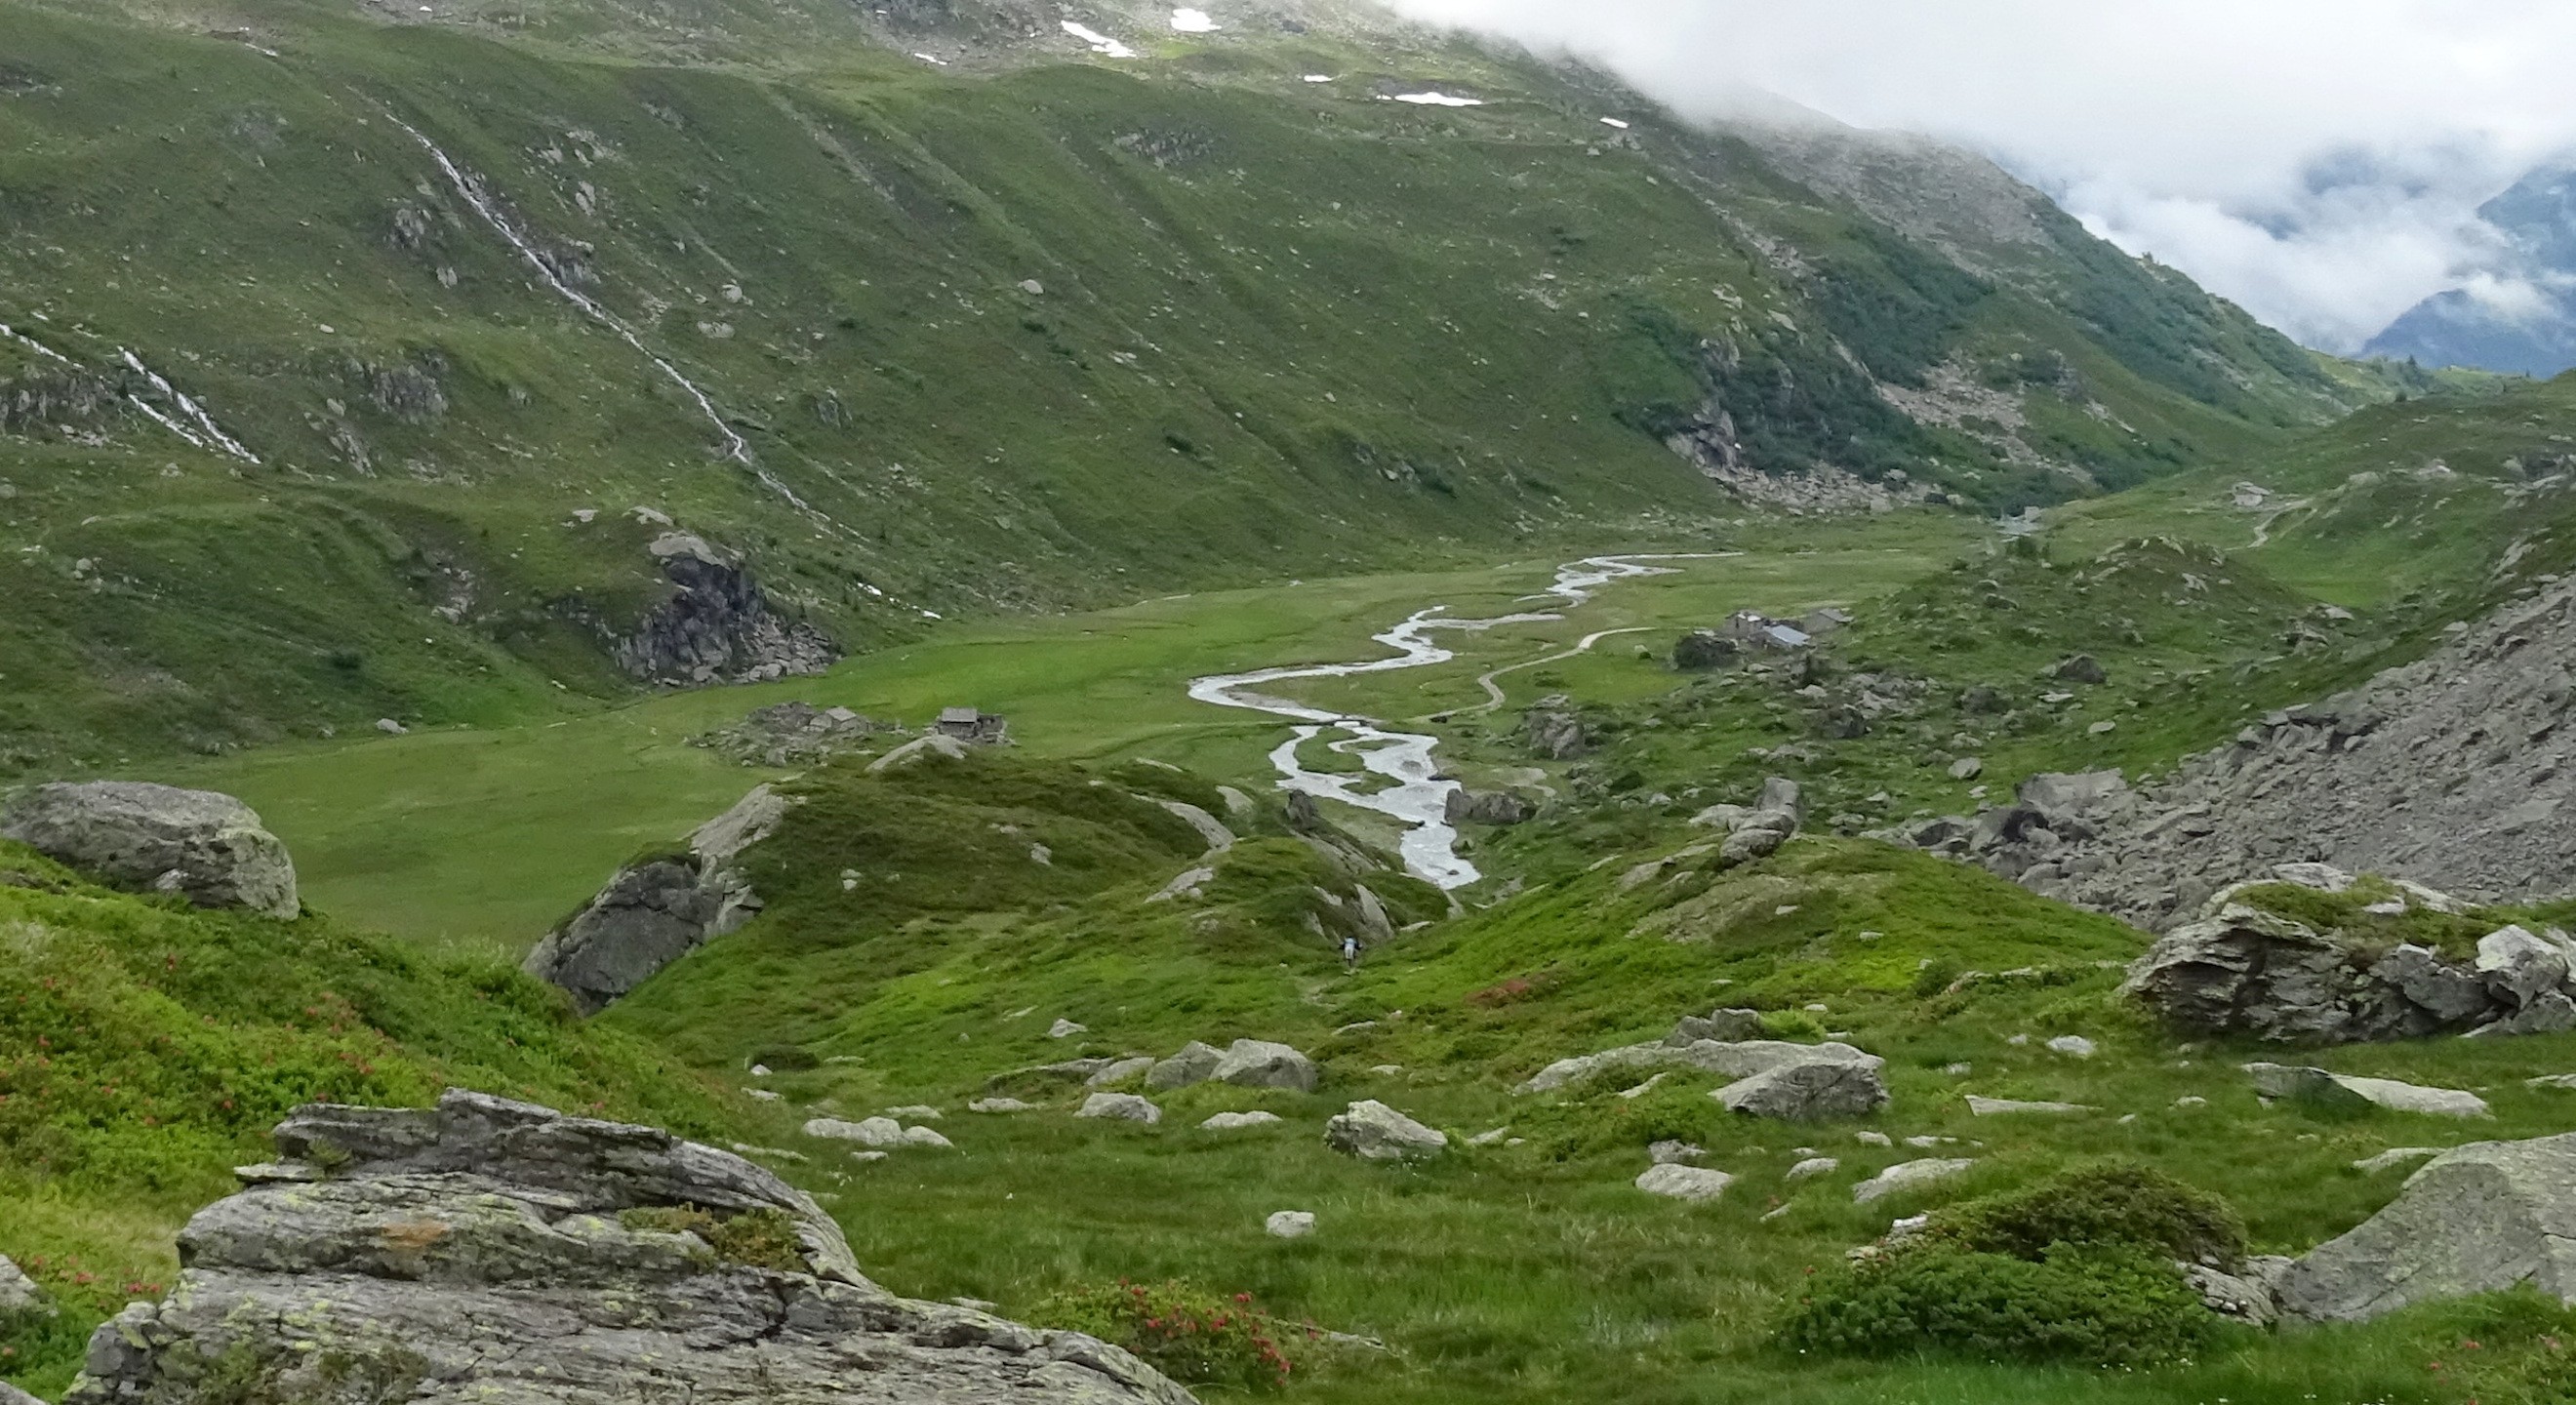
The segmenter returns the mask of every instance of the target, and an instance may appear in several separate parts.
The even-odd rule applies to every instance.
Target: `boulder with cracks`
[[[765,784],[692,834],[685,853],[648,859],[621,870],[582,911],[544,938],[523,962],[523,970],[565,991],[585,1014],[598,1012],[701,944],[739,929],[764,905],[737,861],[743,853],[773,832],[792,803]]]
[[[70,1405],[156,1400],[392,1400],[415,1402],[692,1400],[704,1405],[1001,1405],[1005,1402],[1190,1403],[1192,1395],[1123,1351],[1078,1333],[1036,1330],[974,1309],[902,1299],[865,1278],[838,1228],[811,1199],[747,1160],[652,1129],[572,1117],[479,1094],[450,1090],[433,1110],[304,1107],[276,1130],[279,1163],[243,1169],[246,1189],[197,1213],[180,1236],[184,1272],[166,1300],[136,1302],[95,1333]]]

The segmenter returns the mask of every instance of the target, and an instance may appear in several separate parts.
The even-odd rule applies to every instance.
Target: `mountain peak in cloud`
[[[2538,169],[2479,209],[2478,216],[2501,236],[2507,249],[2491,268],[2414,306],[2368,344],[2366,354],[2410,358],[2434,366],[2466,366],[2547,377],[2576,367],[2576,159],[2562,159]]]

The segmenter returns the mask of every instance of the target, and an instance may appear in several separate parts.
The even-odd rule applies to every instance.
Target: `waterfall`
[[[390,118],[430,155],[461,198],[497,233],[517,251],[548,287],[592,320],[612,332],[689,395],[722,436],[728,457],[751,471],[775,494],[807,514],[823,516],[781,481],[754,463],[747,442],[726,422],[709,395],[668,360],[652,351],[625,321],[565,281],[484,192],[478,183],[422,132],[397,118]]]

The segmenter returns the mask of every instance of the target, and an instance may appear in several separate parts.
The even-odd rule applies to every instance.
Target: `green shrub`
[[[1286,1384],[1293,1365],[1246,1292],[1229,1298],[1177,1281],[1153,1287],[1121,1281],[1116,1285],[1064,1291],[1044,1301],[1034,1317],[1041,1324],[1085,1333],[1125,1349],[1175,1379],[1195,1384],[1220,1384],[1250,1389],[1275,1388]]]
[[[724,1216],[694,1205],[632,1208],[619,1214],[619,1222],[629,1229],[695,1234],[722,1262],[789,1273],[810,1273],[814,1270],[804,1254],[794,1221],[785,1212],[767,1207]]]
[[[1936,1245],[1898,1252],[1818,1279],[1793,1309],[1779,1335],[1783,1344],[1799,1351],[1884,1357],[1932,1350],[1992,1361],[2071,1361],[2138,1366],[2182,1358],[2209,1343],[2219,1324],[2168,1261],[2131,1247],[2058,1244],[2034,1260]]]
[[[1765,1036],[1774,1039],[1805,1042],[1823,1040],[1828,1032],[1820,1021],[1804,1010],[1776,1010],[1762,1013],[1761,1026]]]
[[[1911,984],[1911,993],[1917,998],[1928,999],[1941,995],[1963,974],[1959,963],[1949,958],[1933,957],[1919,967]]]
[[[2205,1345],[2219,1323],[2174,1267],[2177,1259],[2233,1267],[2246,1243],[2242,1221],[2225,1201],[2142,1165],[2110,1162],[2070,1170],[2036,1184],[1939,1210],[1922,1230],[1873,1258],[1818,1281],[1796,1304],[1779,1334],[1784,1344],[1803,1350],[1873,1356],[1924,1350],[1954,1352],[1991,1360],[2073,1360],[2126,1366],[2175,1359]]]
[[[1936,1214],[1927,1231],[1935,1241],[1963,1250],[2036,1260],[2057,1244],[2128,1247],[2168,1258],[2232,1268],[2243,1255],[2246,1229],[2226,1200],[2188,1185],[2160,1171],[2132,1163],[2107,1162],[2062,1173],[2040,1183],[1953,1206]]]
[[[57,1311],[0,1316],[0,1380],[12,1381],[30,1389],[57,1390],[66,1385],[83,1360],[91,1331],[110,1313],[92,1308],[88,1303],[74,1302]]]

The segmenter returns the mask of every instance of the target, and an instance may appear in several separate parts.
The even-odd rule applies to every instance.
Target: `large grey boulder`
[[[1719,1089],[1712,1096],[1731,1112],[1790,1121],[1810,1121],[1870,1115],[1885,1107],[1891,1099],[1882,1077],[1883,1060],[1865,1055],[1858,1058],[1814,1058],[1779,1065]]]
[[[1313,1092],[1319,1080],[1319,1071],[1311,1059],[1291,1046],[1275,1042],[1241,1039],[1235,1041],[1210,1073],[1211,1080],[1241,1086]]]
[[[2479,939],[2474,969],[2497,994],[2519,1009],[2542,995],[2562,992],[2571,972],[2568,951],[2518,925],[2508,925]]]
[[[1079,1118],[1101,1120],[1124,1120],[1149,1125],[1158,1124],[1162,1115],[1160,1107],[1139,1095],[1118,1093],[1092,1093],[1074,1115]]]
[[[2259,1062],[2244,1065],[2260,1097],[2290,1099],[2322,1104],[2373,1105],[2398,1111],[2467,1118],[2490,1117],[2492,1111],[2483,1099],[2468,1091],[2425,1087],[2392,1080],[2337,1074],[2324,1069]]]
[[[2513,1021],[2527,1008],[2538,1025],[2562,998],[2568,964],[2560,948],[2513,927],[2483,941],[2480,966],[2454,962],[2422,946],[2401,945],[2382,954],[2243,903],[2222,902],[2214,916],[2173,929],[2132,965],[2120,993],[2147,1005],[2170,1024],[2196,1034],[2248,1037],[2275,1042],[2321,1044],[2407,1039]]]
[[[1172,1090],[1208,1081],[1225,1058],[1226,1052],[1194,1039],[1170,1057],[1156,1062],[1147,1073],[1147,1086],[1157,1090]]]
[[[1869,1204],[1881,1199],[1951,1179],[1971,1169],[1975,1162],[1966,1158],[1926,1158],[1895,1164],[1853,1186],[1853,1198],[1857,1204]]]
[[[1537,807],[1523,796],[1507,791],[1470,791],[1463,788],[1450,793],[1444,807],[1444,820],[1451,825],[1471,823],[1495,826],[1512,826],[1525,823],[1536,816]]]
[[[1552,1091],[1610,1069],[1686,1068],[1745,1080],[1791,1064],[1818,1063],[1879,1065],[1880,1060],[1850,1045],[1832,1041],[1811,1045],[1786,1041],[1694,1039],[1688,1042],[1666,1041],[1634,1045],[1555,1061],[1519,1086],[1522,1094]]]
[[[2396,1200],[2354,1230],[2315,1249],[2292,1266],[2278,1287],[2282,1307],[2288,1314],[2313,1320],[2363,1321],[2422,1302],[2495,1291],[2527,1283],[2566,1302],[2576,1303],[2576,1133],[2528,1141],[2476,1143],[2445,1152],[2413,1174]]]
[[[50,1314],[53,1310],[50,1301],[41,1288],[7,1257],[0,1255],[0,1322],[32,1314]]]
[[[649,860],[621,870],[581,912],[542,939],[522,964],[526,972],[565,991],[584,1014],[597,1013],[700,945],[741,928],[764,904],[738,862],[742,854],[774,832],[792,802],[764,784],[690,836],[687,854]]]
[[[824,672],[840,655],[836,642],[813,623],[780,614],[748,567],[733,553],[689,532],[671,531],[659,535],[647,548],[672,589],[668,598],[636,623],[631,633],[615,641],[611,650],[619,664],[638,680],[680,686],[696,686],[719,682],[756,682]]]
[[[180,1235],[181,1279],[165,1300],[135,1302],[93,1336],[73,1405],[152,1400],[238,1400],[358,1399],[347,1383],[377,1382],[363,1398],[417,1402],[694,1400],[702,1405],[1077,1402],[1187,1404],[1190,1394],[1125,1353],[1077,1333],[1039,1331],[971,1309],[900,1299],[861,1275],[837,1226],[807,1197],[743,1158],[647,1128],[570,1117],[481,1095],[450,1091],[433,1111],[306,1107],[278,1129],[279,1165],[251,1169],[252,1185],[200,1212]],[[749,1215],[765,1232],[709,1236]],[[756,1248],[722,1255],[715,1244],[744,1239]]]
[[[1721,1007],[1704,1016],[1686,1016],[1677,1022],[1675,1029],[1664,1041],[1670,1047],[1685,1047],[1702,1041],[1735,1042],[1756,1040],[1763,1031],[1761,1012],[1749,1009]]]
[[[1636,1188],[1649,1194],[1694,1203],[1705,1203],[1719,1198],[1736,1177],[1726,1172],[1676,1163],[1660,1163],[1639,1174],[1634,1183]]]
[[[1552,760],[1565,760],[1588,753],[1596,744],[1581,718],[1573,709],[1570,699],[1563,695],[1552,695],[1537,700],[1523,713],[1522,730],[1527,744],[1540,757]]]
[[[1436,1155],[1446,1150],[1449,1141],[1444,1133],[1429,1127],[1380,1102],[1369,1100],[1354,1103],[1327,1121],[1325,1138],[1328,1147],[1366,1160],[1393,1161]]]
[[[295,869],[285,847],[249,807],[231,796],[140,782],[101,781],[42,785],[17,796],[0,817],[0,837],[20,842],[117,887],[177,893],[199,907],[246,909],[285,921],[300,915]]]

